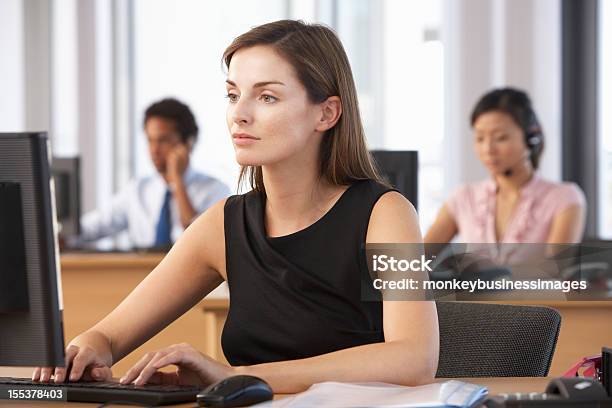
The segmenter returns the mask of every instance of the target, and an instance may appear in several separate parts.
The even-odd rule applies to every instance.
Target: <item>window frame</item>
[[[561,126],[562,130],[562,177],[564,181],[576,182],[584,192],[588,206],[585,234],[586,238],[598,237],[601,232],[598,227],[599,223],[599,184],[598,91],[599,80],[598,73],[598,0],[562,0],[561,8],[562,64],[561,86],[562,90]]]

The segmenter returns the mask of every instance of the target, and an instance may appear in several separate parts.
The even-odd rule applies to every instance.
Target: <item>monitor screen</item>
[[[46,133],[0,133],[0,181],[2,198],[7,200],[2,204],[0,259],[8,261],[0,263],[1,275],[9,277],[11,287],[17,291],[14,295],[8,286],[0,285],[0,298],[7,299],[0,312],[0,366],[62,366],[64,362],[64,343],[62,325],[61,284],[60,284],[52,180],[49,166],[48,141]]]
[[[60,158],[54,157],[51,164],[52,174],[54,179],[55,189],[55,196],[59,229],[60,234],[65,237],[78,236],[80,232],[80,161],[78,157],[66,158]]]
[[[395,151],[373,150],[371,154],[382,176],[386,178],[388,182],[408,199],[418,211],[418,151]]]

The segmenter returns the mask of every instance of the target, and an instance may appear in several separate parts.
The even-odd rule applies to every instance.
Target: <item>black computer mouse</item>
[[[545,392],[549,395],[558,396],[564,399],[575,401],[602,401],[608,399],[607,393],[601,383],[591,378],[577,377],[563,377],[553,379],[548,385]]]
[[[247,406],[273,399],[273,393],[271,388],[264,380],[254,376],[244,375],[239,375],[226,378],[209,386],[197,395],[197,401],[199,406],[210,407],[234,407]]]

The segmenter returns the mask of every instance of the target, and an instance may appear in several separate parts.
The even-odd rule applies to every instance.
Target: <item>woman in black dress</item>
[[[224,280],[229,284],[231,303],[221,343],[231,367],[213,360],[186,344],[174,345],[154,353],[148,353],[122,377],[121,382],[207,384],[235,374],[251,374],[265,379],[276,393],[297,393],[314,383],[331,380],[352,382],[379,381],[410,385],[424,384],[433,380],[437,367],[439,340],[436,311],[434,302],[362,301],[362,288],[371,288],[364,250],[364,243],[418,243],[422,240],[414,207],[402,196],[381,182],[367,151],[354,82],[345,52],[334,32],[323,26],[287,20],[261,25],[236,38],[223,55],[227,68],[227,122],[238,162],[242,167],[241,180],[250,182],[253,191],[218,202],[191,225],[160,264],[111,314],[71,342],[66,352],[71,368],[36,368],[34,378],[42,381],[87,378],[103,380],[111,377],[110,367],[187,310]],[[177,372],[163,374],[159,369],[176,364]]]

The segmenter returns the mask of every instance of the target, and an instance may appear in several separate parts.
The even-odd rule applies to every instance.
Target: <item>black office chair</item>
[[[547,376],[555,348],[562,318],[557,310],[546,307],[474,303],[446,302],[437,302],[440,336],[440,352],[438,370],[436,376],[448,378],[459,377],[514,377]]]

